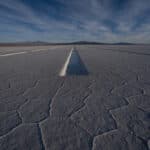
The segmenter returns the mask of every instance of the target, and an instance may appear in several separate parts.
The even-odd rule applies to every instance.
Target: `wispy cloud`
[[[131,42],[150,43],[150,21],[149,17],[150,9],[150,1],[148,0],[83,0],[36,0],[27,1],[21,0],[0,0],[0,41],[4,41],[33,40],[58,41],[62,42],[76,40],[86,40],[108,42]]]

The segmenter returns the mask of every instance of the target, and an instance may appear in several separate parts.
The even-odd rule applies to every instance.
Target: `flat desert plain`
[[[150,45],[75,45],[76,48],[89,73],[88,75],[81,75],[60,77],[59,73],[63,66],[73,45],[63,46],[40,46],[0,47],[0,150],[146,150],[150,149]]]

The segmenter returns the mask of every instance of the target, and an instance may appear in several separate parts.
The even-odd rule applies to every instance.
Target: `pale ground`
[[[150,148],[150,46],[102,46],[86,45],[76,47],[90,74],[87,76],[58,77],[59,73],[63,65],[72,46],[49,46],[27,47],[1,47],[0,50],[0,150],[148,150],[148,144]]]

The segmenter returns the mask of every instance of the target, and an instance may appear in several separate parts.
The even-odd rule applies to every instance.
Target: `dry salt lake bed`
[[[88,75],[58,76],[67,58],[69,53],[73,46],[40,46],[0,47],[0,150],[149,150],[150,148],[150,45],[77,45],[76,49],[88,71]]]

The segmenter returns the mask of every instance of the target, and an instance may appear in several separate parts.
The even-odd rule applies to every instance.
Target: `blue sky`
[[[32,41],[64,42],[79,41],[87,41],[110,42],[123,42],[146,43],[150,43],[150,0],[0,0],[0,42]]]

